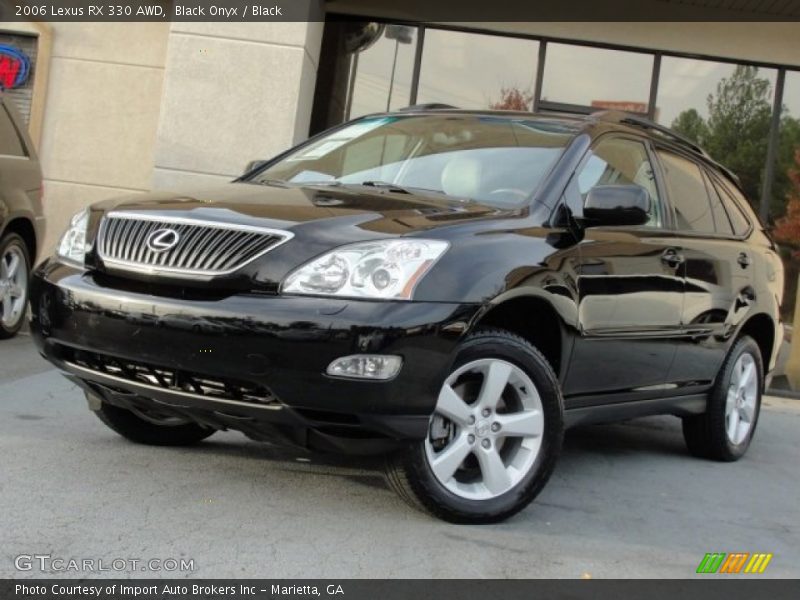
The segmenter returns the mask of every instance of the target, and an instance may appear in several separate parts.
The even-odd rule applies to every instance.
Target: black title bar
[[[324,21],[323,3],[319,0],[221,0],[217,2],[206,0],[2,0],[1,21],[90,22],[153,22],[168,21],[187,22],[191,21],[208,22],[291,22]]]
[[[56,22],[79,21],[95,22],[110,21],[180,21],[259,22],[324,21],[326,14],[420,22],[568,21],[573,22],[612,21],[741,21],[800,21],[800,1],[723,3],[706,0],[566,0],[562,2],[527,0],[366,0],[41,0],[0,0],[0,21],[43,21]]]
[[[63,579],[0,580],[0,598],[7,600],[197,600],[309,600],[317,598],[351,600],[449,600],[484,600],[488,599],[515,600],[583,599],[602,600],[608,599],[689,600],[696,598],[706,600],[751,600],[755,598],[768,598],[772,600],[794,600],[800,596],[800,581],[760,579],[749,576],[724,578],[713,577],[688,580],[379,580],[325,579],[301,580],[234,579],[226,580]]]

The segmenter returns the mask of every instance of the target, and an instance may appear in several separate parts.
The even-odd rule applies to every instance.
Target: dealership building
[[[120,194],[133,194],[156,188],[194,187],[224,182],[240,174],[250,160],[269,157],[327,127],[364,114],[420,103],[445,103],[463,108],[522,107],[540,111],[589,112],[606,108],[638,112],[668,126],[691,117],[709,127],[718,126],[715,108],[741,77],[757,80],[763,127],[742,129],[741,144],[749,150],[751,200],[772,223],[783,215],[790,191],[786,160],[800,144],[795,120],[800,118],[800,41],[797,2],[641,0],[637,9],[656,18],[709,19],[705,22],[452,22],[448,19],[420,21],[413,1],[311,0],[310,14],[323,14],[324,21],[304,22],[0,23],[0,50],[12,48],[24,54],[30,66],[24,80],[5,74],[6,86],[23,111],[42,160],[45,179],[45,207],[49,222],[45,250],[51,249],[70,215],[90,203]],[[796,286],[791,283],[786,318],[790,321]],[[798,273],[789,252],[786,262],[795,281]]]

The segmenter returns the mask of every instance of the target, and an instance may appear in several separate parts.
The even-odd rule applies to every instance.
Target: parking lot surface
[[[755,440],[747,456],[738,463],[722,464],[694,459],[686,453],[677,418],[653,418],[569,431],[555,475],[533,505],[506,523],[488,526],[458,526],[440,522],[407,507],[384,485],[377,460],[304,456],[249,441],[238,433],[219,433],[197,447],[177,449],[136,446],[115,435],[88,411],[81,392],[38,357],[27,335],[0,345],[0,577],[78,576],[327,578],[506,577],[691,577],[706,552],[770,552],[775,555],[763,576],[796,578],[800,573],[800,401],[766,398]],[[15,557],[34,553],[70,560],[193,559],[194,571],[153,573],[127,567],[121,572],[47,573],[16,570]]]

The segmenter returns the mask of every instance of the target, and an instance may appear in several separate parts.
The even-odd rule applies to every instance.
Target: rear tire
[[[14,233],[9,233],[0,240],[0,339],[7,339],[15,336],[23,326],[28,302],[31,261],[26,243],[20,236]]]
[[[721,368],[714,387],[710,393],[706,413],[683,418],[683,433],[689,452],[696,457],[729,462],[736,461],[745,454],[752,440],[759,417],[764,378],[760,349],[754,340],[748,336],[742,336],[732,347]]]
[[[412,444],[402,451],[388,457],[385,472],[388,485],[410,505],[449,522],[474,524],[499,522],[525,508],[542,489],[551,475],[560,452],[563,435],[563,403],[557,378],[544,356],[525,339],[503,330],[487,329],[473,334],[460,347],[450,374],[441,389],[426,439]]]
[[[159,446],[187,446],[196,444],[213,434],[215,430],[203,427],[196,424],[181,421],[173,424],[166,420],[161,424],[141,418],[133,412],[107,403],[103,401],[100,408],[94,411],[100,420],[111,429],[128,440],[141,444]]]

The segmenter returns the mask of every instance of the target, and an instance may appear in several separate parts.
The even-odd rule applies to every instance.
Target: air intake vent
[[[104,264],[114,269],[165,275],[208,278],[231,273],[292,238],[290,232],[251,226],[184,218],[165,218],[161,215],[132,212],[128,213],[109,213],[102,221],[98,235],[97,245],[98,253]]]
[[[77,350],[63,346],[59,348],[63,359],[68,362],[99,373],[110,375],[136,383],[142,383],[172,391],[183,392],[206,398],[232,400],[263,405],[278,403],[277,399],[268,388],[261,385],[187,371],[178,370],[91,352]]]

